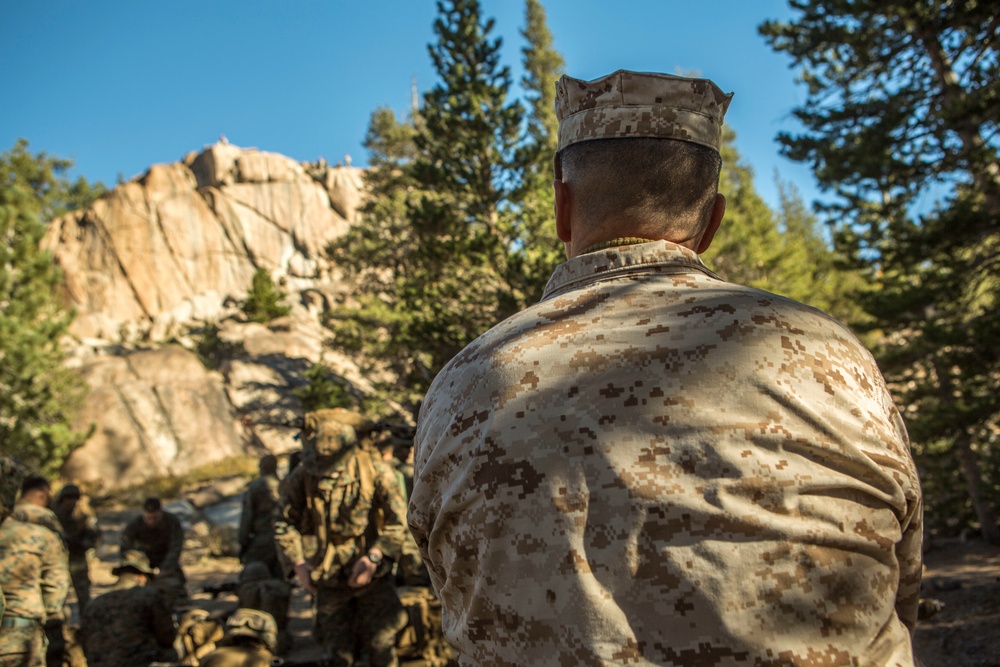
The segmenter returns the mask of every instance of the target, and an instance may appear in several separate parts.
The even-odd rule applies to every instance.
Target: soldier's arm
[[[60,537],[52,532],[44,532],[44,538],[46,542],[42,551],[42,568],[40,576],[40,585],[46,620],[62,618],[62,609],[71,583],[67,555]]]
[[[129,522],[122,532],[120,539],[120,552],[122,556],[129,550],[138,549],[139,547],[137,539],[137,535],[139,528],[138,522],[142,520],[140,517]]]
[[[169,546],[161,564],[161,569],[168,569],[178,566],[183,546],[184,536],[184,529],[180,520],[176,516],[172,516]]]
[[[373,547],[381,550],[384,556],[398,561],[406,535],[406,500],[401,486],[393,468],[380,462],[376,466],[376,490],[375,505],[383,511],[384,524],[381,532]]]
[[[97,547],[100,542],[101,536],[101,532],[96,515],[88,511],[86,517],[85,526],[81,538],[83,545],[86,549],[92,549]]]
[[[172,645],[176,636],[176,630],[170,610],[162,596],[157,593],[152,610],[152,614],[153,634],[158,645],[165,648]]]
[[[292,564],[296,565],[303,562],[304,558],[300,528],[303,522],[306,511],[305,476],[304,471],[300,468],[296,468],[284,481],[280,487],[278,512],[275,522],[275,541],[277,546]]]

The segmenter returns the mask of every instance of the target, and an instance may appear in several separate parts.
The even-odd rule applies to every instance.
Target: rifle
[[[212,595],[212,599],[215,600],[221,594],[228,593],[226,594],[236,593],[239,587],[239,581],[227,581],[220,584],[214,585],[209,584],[202,587],[203,592]]]

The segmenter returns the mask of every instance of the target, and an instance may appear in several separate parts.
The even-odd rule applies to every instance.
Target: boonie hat
[[[148,556],[144,553],[138,550],[129,550],[124,555],[120,564],[112,569],[112,575],[118,576],[127,569],[131,569],[152,578],[158,573],[157,569],[151,567]]]
[[[718,152],[721,142],[722,121],[733,95],[724,93],[716,84],[707,79],[619,70],[611,74],[589,81],[582,80],[563,75],[557,83],[555,107],[559,123],[557,151],[579,142],[603,139],[628,138],[662,138],[686,141],[706,146]]]

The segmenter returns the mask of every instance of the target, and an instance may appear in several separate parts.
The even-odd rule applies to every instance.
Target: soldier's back
[[[162,624],[170,619],[170,612],[158,591],[151,587],[136,586],[113,590],[92,600],[87,607],[82,620],[80,634],[89,667],[108,667],[132,665],[145,665],[160,656],[161,647],[156,638],[157,624]]]

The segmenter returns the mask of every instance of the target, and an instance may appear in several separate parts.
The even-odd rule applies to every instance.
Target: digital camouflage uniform
[[[82,616],[78,639],[83,646],[89,667],[115,667],[147,665],[154,660],[170,661],[177,658],[172,647],[176,632],[170,608],[159,590],[150,585],[143,585],[140,579],[123,573],[114,589],[91,600]],[[137,557],[127,553],[121,567],[112,571],[117,574],[134,562],[141,571],[149,572],[148,562],[139,553]]]
[[[45,665],[47,642],[43,628],[47,620],[61,620],[62,608],[68,592],[70,579],[65,551],[60,536],[49,528],[8,517],[0,526],[0,579],[6,604],[0,629],[0,666],[23,665],[33,667]]]
[[[121,535],[121,551],[123,555],[128,551],[133,549],[141,551],[147,555],[151,566],[159,570],[153,585],[159,589],[170,607],[173,608],[175,600],[187,598],[185,590],[186,578],[180,564],[180,560],[184,539],[184,528],[179,518],[170,512],[162,511],[162,519],[156,527],[150,527],[143,520],[143,516],[139,515],[127,524]]]
[[[416,442],[415,481],[408,519],[443,604],[445,634],[467,665],[866,665],[913,665],[910,635],[915,623],[921,564],[921,494],[903,423],[871,355],[844,326],[816,310],[769,293],[724,282],[705,267],[693,251],[663,240],[582,253],[555,269],[541,302],[499,324],[460,352],[437,376],[422,406]],[[560,127],[560,143],[642,128],[658,137],[657,123],[678,138],[688,129],[712,147],[718,129],[701,127],[728,98],[709,82],[688,82],[672,102],[689,107],[681,92],[708,108],[690,123],[678,109],[637,108],[616,116],[615,105],[628,105],[631,76],[613,82],[561,81],[558,105],[576,101],[585,117]],[[598,127],[588,130],[586,112],[596,106]]]
[[[279,481],[275,475],[262,475],[250,483],[243,497],[242,512],[238,532],[238,542],[241,548],[241,559],[244,563],[263,562],[275,577],[281,578],[283,574],[274,540],[274,524],[278,509]]]
[[[282,483],[281,511],[276,523],[276,539],[285,556],[293,564],[304,561],[301,535],[315,535],[318,550],[310,559],[313,582],[318,587],[314,633],[333,665],[351,665],[358,655],[365,654],[371,667],[397,664],[394,650],[395,636],[405,623],[405,614],[397,596],[391,571],[393,562],[398,559],[404,538],[406,506],[395,470],[375,454],[355,445],[355,430],[324,417],[338,411],[332,410],[306,415],[307,431],[311,416],[318,415],[314,432],[305,436],[306,448],[328,439],[351,441],[348,450],[331,469],[309,463],[305,459]],[[376,546],[384,555],[372,583],[360,588],[350,588],[347,583],[356,562]]]
[[[69,567],[73,585],[80,609],[84,609],[90,598],[89,560],[99,543],[101,534],[96,515],[85,499],[78,499],[76,503],[62,502],[65,486],[53,504],[53,510],[60,523],[64,540],[69,554]]]

